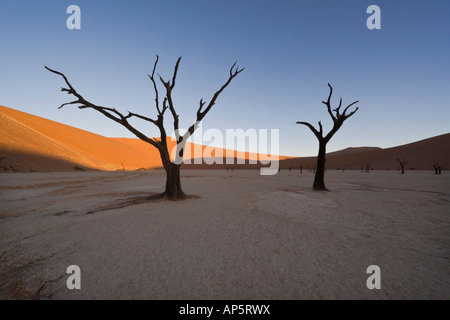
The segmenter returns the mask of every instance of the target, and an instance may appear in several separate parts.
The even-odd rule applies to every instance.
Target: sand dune
[[[397,170],[398,166],[396,159],[400,157],[405,158],[408,162],[405,170],[432,170],[434,162],[445,163],[450,163],[450,133],[438,136],[405,145],[383,149],[374,147],[362,148],[351,148],[327,154],[327,168],[332,170],[335,169],[350,169],[359,170],[361,166],[369,163],[372,168],[376,170]],[[294,158],[281,161],[280,166],[284,168],[292,167],[297,169],[302,163],[303,169],[307,169],[307,167],[314,168],[316,157],[306,157],[304,158]]]
[[[104,170],[115,170],[123,168],[137,169],[158,166],[159,164],[157,151],[145,146],[137,148],[120,140],[108,138],[86,131],[12,109],[0,105],[0,119],[1,123],[0,130],[0,151],[2,156],[6,156],[7,160],[20,168],[23,167],[38,170],[52,170],[53,166],[46,164],[45,159],[51,159],[62,161],[56,169],[73,169],[72,163],[85,168]]]
[[[150,169],[162,167],[158,151],[152,146],[138,139],[128,138],[109,138],[10,108],[0,105],[0,157],[6,157],[3,165],[15,167],[20,171],[36,170],[55,171],[75,170],[75,168],[105,170],[125,170]],[[247,160],[260,158],[258,154],[245,152],[241,153],[232,150],[233,157],[240,157]],[[193,151],[186,157],[194,157],[198,155],[194,152],[195,144],[187,143],[186,148]],[[222,154],[226,156],[228,154],[226,149],[217,148],[214,156]],[[169,150],[175,146],[175,141],[169,138]],[[206,146],[199,146],[202,155]],[[280,157],[285,160],[288,157]]]
[[[87,170],[91,169],[112,171],[123,170],[153,169],[162,167],[158,151],[150,145],[138,139],[128,138],[112,138],[106,137],[30,114],[6,107],[0,105],[0,159],[3,158],[0,164],[4,169],[22,171],[69,171],[79,169]],[[406,169],[431,170],[432,164],[436,161],[443,163],[450,162],[450,133],[402,146],[385,149],[375,147],[349,148],[329,154],[327,158],[327,169],[359,169],[362,164],[370,163],[372,168],[379,170],[389,169],[393,170],[397,169],[396,157],[405,157],[409,162]],[[222,164],[208,165],[204,158],[201,164],[197,164],[192,160],[190,165],[184,165],[185,168],[196,169],[223,169],[230,167],[241,169],[254,169],[259,168],[260,164],[248,164],[250,160],[259,159],[261,155],[253,153],[239,153],[232,150],[233,165],[227,164],[225,158],[230,153],[225,149],[216,148],[216,153],[210,156],[223,157]],[[294,158],[280,155],[280,168],[285,169],[297,169],[302,165],[303,169],[314,168],[315,164],[315,157]],[[201,155],[206,147],[188,143],[187,148],[193,151],[184,155],[188,159],[198,157],[198,153],[194,153],[194,148],[198,147],[202,150]],[[237,164],[237,158],[246,160],[245,164]],[[170,139],[169,144],[170,149],[175,146],[175,142]]]

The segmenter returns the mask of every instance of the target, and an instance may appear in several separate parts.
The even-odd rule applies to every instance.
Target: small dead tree
[[[319,126],[319,130],[318,130],[308,122],[297,122],[297,124],[301,124],[307,126],[315,135],[319,142],[319,150],[317,158],[317,164],[315,172],[315,177],[313,185],[314,190],[321,190],[328,191],[325,185],[324,179],[326,158],[326,145],[334,135],[340,128],[344,122],[346,120],[350,117],[359,109],[358,107],[354,110],[347,114],[348,109],[353,105],[360,101],[355,101],[347,106],[341,114],[340,109],[342,105],[342,98],[340,98],[340,102],[338,107],[332,110],[331,107],[332,86],[328,84],[330,91],[327,102],[323,101],[321,102],[327,106],[328,115],[329,114],[333,121],[333,128],[324,136],[323,128],[321,122],[318,122]]]
[[[181,187],[180,174],[180,168],[187,139],[192,135],[197,128],[199,124],[214,105],[218,97],[236,76],[244,70],[244,68],[239,69],[236,61],[229,70],[229,77],[219,90],[217,90],[208,104],[201,98],[196,114],[196,122],[192,124],[184,135],[180,135],[179,130],[179,116],[175,109],[172,94],[176,82],[176,78],[181,58],[177,60],[171,81],[166,81],[158,74],[159,79],[165,89],[165,94],[161,107],[157,83],[155,76],[155,72],[159,58],[157,54],[153,69],[152,74],[148,76],[152,82],[155,94],[155,102],[157,114],[157,118],[151,118],[130,112],[126,116],[114,108],[100,106],[92,103],[87,100],[80,94],[74,88],[63,73],[51,69],[45,66],[46,70],[61,76],[69,88],[62,88],[61,91],[66,92],[71,95],[75,96],[78,100],[62,104],[59,108],[64,106],[73,104],[78,105],[79,109],[91,108],[102,114],[108,118],[122,125],[140,139],[150,144],[158,150],[166,173],[166,182],[165,191],[157,197],[172,200],[178,200],[187,198]],[[164,124],[164,118],[166,110],[169,110],[173,119],[173,126],[176,138],[176,159],[173,161],[169,152],[167,141],[167,136]],[[129,121],[132,118],[137,118],[154,124],[160,130],[160,139],[151,138],[135,128]]]
[[[406,159],[402,158],[397,158],[396,160],[397,162],[400,166],[401,170],[401,174],[404,174],[405,172],[405,167],[407,163],[408,165],[408,161]]]
[[[433,165],[435,172],[436,175],[441,175],[441,172],[443,168],[448,164],[446,163],[441,165],[437,162],[436,161]]]

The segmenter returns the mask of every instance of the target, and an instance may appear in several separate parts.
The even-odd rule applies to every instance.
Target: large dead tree
[[[235,62],[230,69],[228,79],[225,83],[213,96],[207,105],[201,98],[197,110],[195,123],[191,125],[185,134],[181,135],[179,131],[179,116],[175,109],[172,94],[176,82],[176,78],[181,58],[177,60],[171,81],[166,81],[158,74],[159,79],[165,90],[165,94],[161,106],[157,82],[155,79],[155,73],[159,57],[157,54],[151,75],[148,75],[152,83],[155,94],[155,103],[157,114],[157,118],[151,118],[130,112],[126,115],[118,111],[114,108],[100,106],[92,103],[87,100],[80,94],[74,88],[63,73],[53,70],[45,66],[46,70],[62,76],[68,87],[60,90],[74,96],[78,99],[77,100],[62,104],[59,108],[71,104],[78,105],[79,109],[91,108],[99,112],[108,118],[122,125],[140,139],[150,144],[158,150],[167,176],[165,191],[157,197],[173,200],[178,200],[187,198],[181,187],[180,174],[180,168],[185,146],[187,140],[194,132],[197,128],[199,124],[214,105],[217,99],[222,92],[238,74],[244,70],[244,68],[239,69]],[[164,117],[167,110],[169,110],[172,116],[176,142],[176,159],[172,159],[167,143],[167,136],[164,124]],[[137,118],[154,124],[159,130],[160,134],[160,138],[151,138],[135,128],[129,121],[132,118]]]
[[[358,107],[354,110],[347,114],[348,109],[353,105],[360,101],[353,102],[346,107],[342,113],[340,111],[342,104],[342,98],[340,98],[340,102],[338,107],[334,109],[331,108],[331,102],[330,102],[333,90],[332,86],[328,84],[330,91],[327,102],[323,101],[321,102],[327,106],[328,115],[329,114],[333,121],[333,126],[331,130],[324,136],[323,128],[321,123],[322,122],[318,121],[319,129],[318,131],[314,126],[307,122],[297,122],[297,124],[301,124],[307,126],[315,135],[319,142],[319,150],[317,158],[317,164],[315,173],[315,177],[313,185],[314,190],[328,191],[325,185],[324,179],[326,159],[326,145],[334,135],[341,127],[345,120],[352,116],[359,108]]]

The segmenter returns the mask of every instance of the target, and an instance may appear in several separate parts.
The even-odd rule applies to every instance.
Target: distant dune
[[[138,139],[128,138],[109,138],[0,105],[0,171],[60,171],[83,170],[128,170],[151,169],[162,167],[158,151],[152,146]],[[402,156],[410,162],[405,169],[432,170],[432,164],[436,161],[443,163],[450,162],[450,133],[397,147],[385,149],[373,147],[349,148],[328,154],[327,159],[327,169],[358,169],[369,162],[372,168],[382,170],[389,169],[393,170],[397,168],[395,159]],[[232,150],[233,165],[226,164],[225,157],[229,155],[226,150],[217,148],[213,157],[223,157],[223,164],[207,165],[204,159],[201,164],[182,165],[186,168],[195,169],[224,169],[228,167],[236,169],[247,168],[259,168],[261,164],[249,164],[249,160],[256,159],[260,156],[253,153],[239,153]],[[292,168],[298,170],[301,164],[304,170],[315,168],[315,157],[296,158],[280,156],[280,165],[282,169]],[[245,159],[245,164],[236,164],[238,159]],[[196,145],[188,143],[187,147],[193,150]],[[168,147],[173,147],[176,143],[171,139]],[[195,158],[198,154],[192,153],[186,158]],[[206,146],[197,146],[203,151]]]
[[[327,154],[327,169],[332,170],[339,169],[360,170],[361,166],[368,164],[375,170],[398,170],[397,158],[403,158],[407,160],[406,170],[433,170],[433,163],[438,162],[441,164],[448,163],[450,166],[450,133],[422,140],[417,142],[395,147],[383,149],[375,147],[349,148],[339,151]],[[315,165],[316,157],[306,157],[304,158],[293,158],[280,161],[281,168],[288,168],[290,167],[298,169],[301,164],[305,171],[309,167],[312,169]]]

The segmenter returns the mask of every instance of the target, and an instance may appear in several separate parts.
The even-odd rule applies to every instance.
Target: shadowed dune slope
[[[407,160],[406,170],[410,169],[423,170],[433,170],[433,163],[438,162],[441,164],[448,163],[447,170],[450,165],[450,133],[445,134],[404,145],[390,148],[383,149],[374,147],[350,148],[327,154],[327,169],[353,169],[358,170],[363,166],[370,163],[370,167],[377,170],[395,170],[399,167],[396,161],[397,158],[403,158]],[[296,158],[285,160],[280,162],[280,167],[285,168],[292,167],[298,169],[301,163],[304,170],[309,166],[311,169],[315,167],[316,157],[305,157],[303,158]]]

